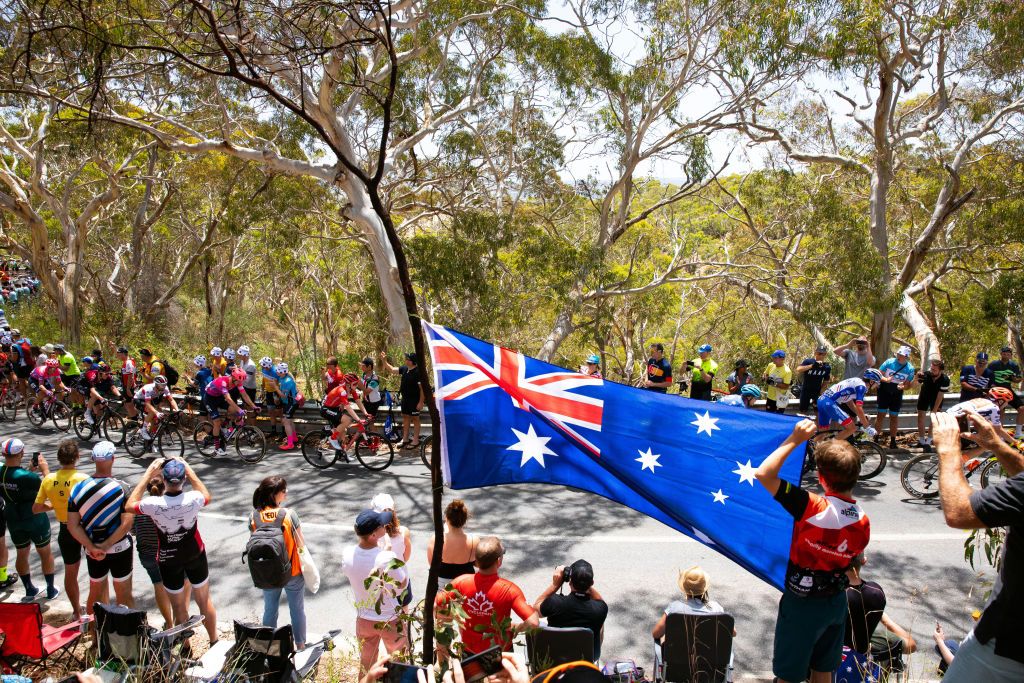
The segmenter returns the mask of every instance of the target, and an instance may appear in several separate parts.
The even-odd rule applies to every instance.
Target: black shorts
[[[31,373],[33,368],[26,366],[16,365],[14,369],[15,376],[21,379],[27,379]]]
[[[133,569],[132,536],[128,536],[113,547],[118,547],[126,543],[126,547],[113,553],[109,553],[101,560],[97,560],[87,555],[86,558],[90,580],[94,582],[105,581],[108,575],[112,577],[114,581],[125,581],[131,577]]]
[[[151,581],[152,585],[162,584],[162,576],[160,572],[159,565],[155,558],[156,557],[143,556],[140,552],[139,556],[140,562]]]
[[[418,407],[418,402],[409,402],[403,401],[401,404],[400,411],[402,415],[411,416],[415,417],[420,415],[420,411]]]
[[[82,545],[72,536],[65,523],[60,523],[57,538],[57,542],[62,560],[65,565],[77,564],[81,561],[82,553]]]
[[[267,410],[273,409],[280,404],[280,400],[276,393],[269,391],[265,393],[263,404],[265,408],[269,409]]]
[[[0,537],[5,536],[7,531],[7,525],[4,508],[0,505]]]
[[[231,398],[231,400],[237,403],[241,401],[241,393],[240,388],[236,387],[229,390],[229,395]]]
[[[289,403],[281,406],[283,413],[282,413],[284,417],[291,419],[298,408],[298,401],[292,401]]]
[[[207,407],[209,411],[209,416],[214,419],[218,419],[221,415],[221,411],[228,412],[228,402],[226,396],[212,396],[208,394],[206,395],[207,403]]]
[[[888,414],[898,415],[901,409],[903,397],[903,391],[896,389],[886,389],[884,384],[878,391],[877,400],[877,409],[880,414]]]
[[[196,557],[185,562],[176,561],[159,563],[159,570],[166,592],[173,594],[180,593],[184,588],[186,577],[193,588],[203,586],[208,580],[209,572],[206,554],[204,550]]]
[[[919,394],[917,400],[916,405],[917,411],[928,412],[935,412],[934,410],[935,402],[937,398],[937,394],[932,393],[930,394]]]
[[[364,400],[363,405],[368,415],[375,417],[383,403],[383,399],[375,402]]]
[[[255,403],[257,393],[257,389],[253,388],[243,387],[246,394],[253,403]]]
[[[340,409],[335,407],[321,407],[320,412],[321,416],[330,424],[332,428],[337,427],[341,420],[341,416]]]

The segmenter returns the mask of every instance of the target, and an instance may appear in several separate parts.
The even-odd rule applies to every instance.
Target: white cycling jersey
[[[153,401],[170,395],[170,391],[167,386],[159,387],[154,383],[149,383],[144,385],[135,392],[134,396],[134,400],[143,401]]]
[[[995,426],[1001,426],[1000,409],[995,403],[988,399],[982,398],[976,398],[958,404],[946,410],[946,412],[954,416],[958,417],[969,412],[976,414],[984,418]]]

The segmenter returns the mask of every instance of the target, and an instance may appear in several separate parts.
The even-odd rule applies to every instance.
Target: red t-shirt
[[[334,371],[327,370],[324,375],[328,393],[336,387],[342,384],[344,375],[339,369]]]
[[[461,638],[465,649],[473,653],[479,653],[500,643],[505,651],[511,651],[513,634],[510,622],[501,634],[496,633],[492,624],[492,614],[500,622],[509,619],[512,611],[524,621],[536,611],[527,601],[521,589],[514,583],[495,574],[474,573],[460,576],[452,581],[453,588],[466,597],[462,605],[468,617],[461,630]],[[450,593],[438,594],[437,603],[442,606],[447,600]],[[477,630],[476,626],[483,627],[482,632]]]

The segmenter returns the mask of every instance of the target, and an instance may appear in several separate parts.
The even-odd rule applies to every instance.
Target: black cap
[[[140,348],[139,350],[139,354],[143,356],[151,356],[152,352],[147,348]]]
[[[734,367],[738,369],[738,368],[743,367],[749,367],[749,362],[745,359],[740,359],[735,362]]]
[[[984,361],[988,361],[989,360],[989,356],[987,352],[979,352],[976,356],[976,360]]]
[[[1012,353],[1013,349],[1009,346],[1005,346],[1001,348],[1001,352],[1005,353],[1008,352]]]
[[[392,521],[393,517],[392,512],[388,510],[377,512],[371,509],[367,509],[360,512],[356,518],[355,527],[356,533],[361,536],[366,536],[371,534],[379,528],[388,524]]]
[[[585,560],[580,559],[574,562],[570,567],[570,581],[572,586],[583,591],[587,590],[594,584],[594,574],[592,565]]]
[[[123,346],[119,346],[117,349],[117,353],[122,353],[127,355],[129,352],[128,348]]]
[[[411,361],[415,364],[419,363],[418,362],[418,358],[416,354],[417,353],[411,352],[405,354],[405,358]]]

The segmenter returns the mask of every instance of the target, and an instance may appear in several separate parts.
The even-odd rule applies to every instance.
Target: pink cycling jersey
[[[213,397],[221,397],[229,394],[232,387],[230,376],[221,376],[212,380],[207,386],[205,390],[207,395]]]

